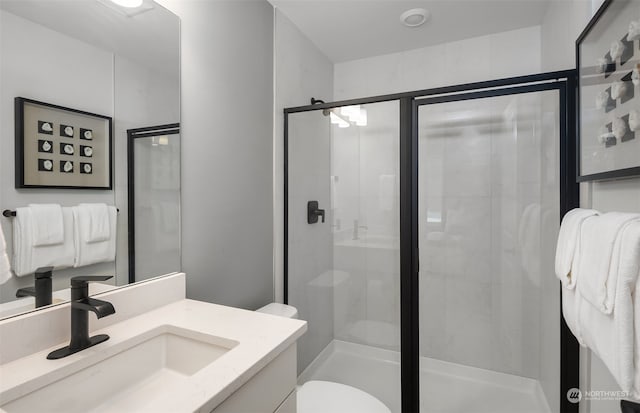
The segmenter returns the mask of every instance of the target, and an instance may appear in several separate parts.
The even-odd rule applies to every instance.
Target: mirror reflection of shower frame
[[[127,130],[127,176],[128,216],[128,280],[130,284],[140,280],[136,278],[136,252],[135,243],[136,239],[135,230],[135,160],[135,147],[134,143],[136,139],[145,138],[152,138],[152,146],[168,144],[167,139],[170,135],[179,135],[180,131],[180,123],[167,124],[149,127],[136,128]],[[178,180],[178,191],[180,188],[180,183]],[[179,136],[175,138],[179,139]]]

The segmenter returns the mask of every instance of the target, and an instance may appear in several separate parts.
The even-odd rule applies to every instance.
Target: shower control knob
[[[318,222],[318,217],[322,217],[322,223],[326,222],[325,221],[325,209],[319,209],[318,201],[308,201],[307,208],[307,220],[308,224],[313,224]]]

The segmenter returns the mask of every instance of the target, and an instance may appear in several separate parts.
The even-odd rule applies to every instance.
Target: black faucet
[[[35,308],[38,308],[52,304],[52,275],[53,267],[40,267],[35,272],[34,279],[35,277],[35,285],[30,287],[21,288],[16,291],[16,298],[31,296],[35,297]]]
[[[89,337],[88,328],[88,311],[94,312],[98,319],[115,313],[115,309],[111,303],[88,297],[88,282],[99,281],[105,281],[113,277],[111,276],[79,276],[71,278],[71,339],[69,345],[51,352],[46,359],[59,359],[93,346],[109,339],[109,335],[103,334]]]

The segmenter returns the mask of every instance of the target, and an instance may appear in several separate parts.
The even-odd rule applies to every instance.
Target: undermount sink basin
[[[0,407],[8,413],[17,412],[122,412],[145,411],[145,405],[172,390],[223,355],[237,345],[237,341],[227,339],[169,325],[165,325],[130,339],[122,343],[122,350],[112,356],[19,398]]]

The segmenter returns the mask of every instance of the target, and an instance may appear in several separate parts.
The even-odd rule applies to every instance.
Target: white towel
[[[47,266],[52,266],[55,268],[64,268],[72,266],[74,262],[74,246],[73,217],[71,208],[62,208],[64,238],[62,244],[43,246],[34,246],[32,226],[34,222],[31,215],[32,208],[28,207],[16,208],[16,215],[13,219],[13,271],[18,276],[22,276],[34,273],[37,268]]]
[[[393,209],[395,198],[395,191],[396,175],[389,174],[385,175],[379,175],[379,195],[380,209],[383,211],[392,211]]]
[[[33,221],[31,225],[32,236],[33,242],[33,246],[44,246],[61,244],[64,240],[64,231],[62,209],[59,204],[29,204]]]
[[[631,222],[640,220],[640,214],[612,212],[590,218],[584,221],[580,233],[580,252],[574,274],[578,280],[577,287],[582,297],[605,314],[610,314],[614,307],[619,264],[629,258],[622,255],[620,251],[623,231]]]
[[[95,242],[90,242],[89,239],[90,230],[85,227],[90,224],[88,219],[81,218],[80,207],[72,207],[73,215],[73,227],[75,251],[75,260],[74,267],[78,267],[85,266],[101,262],[109,262],[115,260],[116,248],[116,236],[117,214],[116,208],[112,206],[107,206],[108,214],[109,232],[110,236],[107,240]]]
[[[109,207],[105,204],[101,203],[96,203],[90,204],[80,203],[77,208],[78,219],[81,221],[81,228],[83,232],[82,239],[89,243],[100,242],[108,240],[111,238],[110,228]]]
[[[12,274],[11,275],[10,265],[8,257],[6,253],[6,244],[4,235],[2,230],[0,227],[0,285],[3,284],[11,278]]]
[[[562,311],[566,324],[581,346],[586,347],[582,337],[578,322],[579,307],[582,299],[575,288],[570,289],[562,285]]]
[[[638,276],[636,282],[634,289],[634,294],[632,294],[631,303],[633,307],[634,327],[634,341],[635,345],[634,352],[634,366],[636,366],[633,382],[632,397],[636,402],[640,402],[640,348],[639,350],[640,342],[640,294],[637,292],[640,291],[640,276]],[[626,295],[624,300],[628,299]]]
[[[575,288],[576,282],[576,278],[572,272],[572,268],[576,254],[577,245],[579,241],[580,231],[581,226],[584,220],[595,215],[599,214],[597,210],[577,208],[566,213],[562,221],[558,237],[555,261],[555,273],[565,287],[571,289]]]
[[[630,392],[633,398],[640,399],[640,369],[635,369],[640,359],[640,294],[636,293],[640,285],[640,222],[635,222],[625,227],[621,235],[621,242],[620,253],[621,259],[618,276],[615,288],[615,310],[610,314],[605,314],[580,296],[580,285],[584,280],[581,274],[578,280],[578,289],[569,292],[575,295],[578,310],[579,340],[581,344],[590,348],[606,365],[622,390]],[[563,289],[563,293],[569,290]]]

